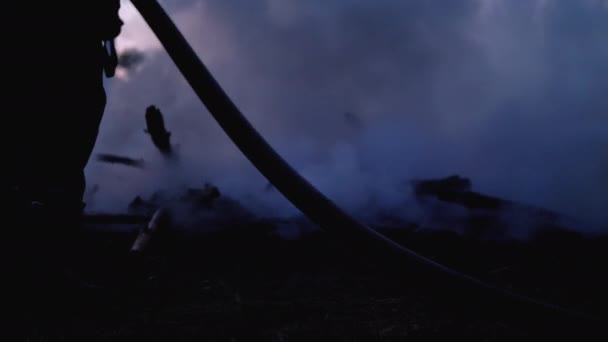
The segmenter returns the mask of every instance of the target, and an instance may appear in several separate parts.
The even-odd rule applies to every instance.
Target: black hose
[[[464,287],[488,298],[498,298],[504,302],[521,306],[536,313],[552,314],[570,321],[579,320],[585,321],[593,319],[577,313],[496,287],[445,266],[404,247],[380,233],[360,223],[342,210],[307,181],[284,160],[265,140],[248,121],[223,90],[197,55],[159,3],[155,0],[131,0],[164,47],[176,65],[210,113],[240,150],[253,164],[282,194],[311,220],[325,230],[351,237],[356,236],[363,240],[394,252],[408,261],[412,261],[439,277],[444,285]]]

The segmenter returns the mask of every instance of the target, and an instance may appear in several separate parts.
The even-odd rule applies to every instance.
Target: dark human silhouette
[[[78,240],[84,204],[85,177],[84,171],[93,150],[106,104],[104,78],[112,76],[117,63],[113,42],[121,30],[123,24],[118,14],[120,0],[62,0],[58,1],[8,1],[3,4],[0,15],[2,82],[4,87],[0,93],[0,107],[2,114],[2,180],[2,221],[3,235],[0,239],[0,266],[3,270],[3,284],[6,288],[1,299],[9,316],[18,321],[21,313],[39,312],[45,322],[59,316],[60,310],[44,313],[45,308],[63,308],[69,301],[65,295],[73,293],[62,271],[66,261],[80,259]]]
[[[1,106],[6,123],[3,146],[8,149],[5,167],[9,175],[3,179],[3,191],[10,199],[16,214],[35,208],[66,218],[78,218],[82,212],[85,186],[84,169],[88,162],[97,138],[99,127],[106,104],[104,77],[111,77],[118,62],[112,41],[120,32],[122,25],[118,12],[120,5],[120,0],[93,0],[87,1],[63,0],[30,2],[12,1],[3,6],[2,23],[3,41],[2,58],[4,74]],[[22,214],[18,220],[31,216]]]

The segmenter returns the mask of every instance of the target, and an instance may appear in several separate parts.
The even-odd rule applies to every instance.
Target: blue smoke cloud
[[[544,207],[605,227],[608,221],[605,199],[608,188],[608,102],[604,93],[608,87],[608,9],[605,1],[533,0],[521,1],[493,0],[425,1],[358,0],[308,1],[282,0],[250,1],[241,0],[165,2],[179,26],[223,86],[250,119],[286,159],[331,198],[351,212],[399,211],[408,216],[416,215],[407,184],[409,179],[440,177],[456,173],[472,178],[476,190]],[[278,193],[266,190],[266,182],[227,139],[202,106],[141,21],[135,14],[125,27],[123,42],[147,50],[147,58],[141,67],[108,84],[110,102],[96,151],[121,153],[145,158],[151,166],[145,171],[124,169],[92,163],[88,167],[89,185],[100,184],[100,190],[91,201],[91,210],[123,210],[134,195],[211,181],[258,213],[288,216],[297,213]],[[152,102],[165,112],[167,125],[178,145],[179,163],[163,162],[144,132],[143,109]]]

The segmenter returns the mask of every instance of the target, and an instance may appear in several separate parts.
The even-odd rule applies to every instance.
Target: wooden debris
[[[471,181],[467,178],[461,177],[457,175],[453,175],[446,178],[429,180],[418,180],[413,182],[415,193],[418,196],[440,196],[447,193],[460,193],[470,191],[472,186]]]
[[[188,189],[184,195],[179,199],[182,201],[195,204],[203,208],[211,208],[216,199],[217,199],[222,195],[217,187],[210,184],[205,184],[204,188],[200,189],[192,188]]]
[[[150,244],[152,237],[159,233],[162,229],[166,229],[170,225],[170,221],[168,211],[163,208],[156,211],[148,223],[140,232],[132,246],[130,250],[132,254],[139,254],[143,253]]]
[[[171,133],[167,131],[164,124],[164,120],[162,114],[158,108],[154,106],[149,106],[146,111],[145,117],[147,126],[145,132],[149,134],[154,144],[159,150],[162,154],[169,155],[172,151],[172,147],[170,141]]]
[[[148,200],[144,200],[141,196],[136,196],[130,203],[128,207],[128,212],[132,214],[147,214],[149,215],[154,213],[158,209],[159,205]]]
[[[501,220],[501,213],[511,217],[519,217],[526,218],[527,222],[532,223],[536,226],[556,226],[561,227],[563,223],[578,224],[577,222],[565,216],[544,208],[487,195],[472,191],[471,186],[471,181],[467,178],[455,175],[442,179],[413,181],[415,197],[421,202],[426,198],[434,198],[443,202],[450,203],[464,207],[472,212],[476,212],[483,215],[476,217],[482,219],[481,225],[489,226],[493,222],[495,223]]]
[[[97,160],[103,162],[114,164],[120,164],[132,167],[143,168],[144,164],[143,159],[135,159],[128,157],[121,156],[110,154],[97,154]]]
[[[508,201],[498,198],[481,194],[471,191],[472,183],[468,178],[461,177],[457,175],[453,175],[442,179],[414,181],[414,192],[417,198],[430,197],[434,197],[442,201],[458,204],[471,209],[483,209],[498,210],[510,203]]]

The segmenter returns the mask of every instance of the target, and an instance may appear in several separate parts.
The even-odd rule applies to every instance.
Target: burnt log
[[[535,220],[542,225],[561,225],[560,221],[571,221],[571,219],[550,210],[493,196],[482,194],[471,190],[471,182],[469,179],[455,175],[446,178],[433,180],[419,180],[413,182],[415,196],[420,202],[426,198],[434,198],[443,202],[450,203],[462,206],[474,212],[478,212],[490,214],[496,218],[499,211],[508,211],[512,214],[516,213]]]
[[[414,194],[419,199],[426,197],[433,197],[441,201],[453,203],[461,205],[470,209],[482,209],[497,210],[508,203],[508,201],[498,198],[481,194],[471,190],[472,186],[471,181],[467,178],[453,175],[442,179],[426,180],[414,181]]]
[[[471,181],[467,178],[461,177],[457,175],[453,175],[442,179],[430,180],[420,180],[414,181],[414,188],[416,196],[426,196],[424,195],[438,196],[445,193],[450,193],[470,191],[472,186]]]

